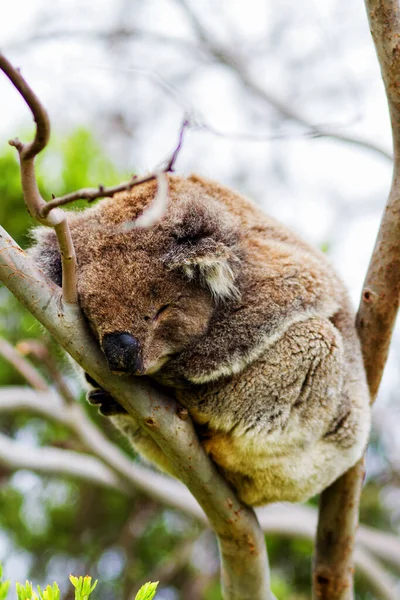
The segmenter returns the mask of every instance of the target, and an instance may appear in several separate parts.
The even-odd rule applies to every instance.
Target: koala
[[[219,184],[194,176],[187,178],[169,175],[169,205],[162,220],[148,228],[134,227],[134,222],[149,206],[156,195],[156,181],[147,182],[103,201],[80,213],[71,214],[70,226],[77,257],[77,281],[80,305],[112,372],[151,378],[155,386],[163,386],[189,411],[203,447],[245,504],[260,505],[277,501],[304,501],[324,489],[362,457],[370,429],[370,404],[359,341],[356,332],[354,315],[344,286],[325,256],[284,226],[262,212],[255,204]],[[174,473],[161,449],[105,390],[95,389],[88,398],[123,431],[141,454],[167,472]],[[61,259],[54,231],[38,227],[32,256],[51,279],[61,286]]]

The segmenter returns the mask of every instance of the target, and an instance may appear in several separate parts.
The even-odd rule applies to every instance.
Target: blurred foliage
[[[16,586],[17,600],[60,600],[61,593],[58,585],[55,581],[52,586],[49,584],[42,590],[39,584],[37,587],[37,594],[35,591],[32,583],[27,580],[24,585],[16,581]],[[74,600],[89,600],[90,596],[97,586],[98,579],[92,585],[92,577],[87,575],[78,577],[70,575],[69,579],[74,589]],[[146,582],[139,590],[135,597],[135,600],[153,600],[156,593],[159,582]],[[10,586],[10,580],[3,581],[2,576],[2,566],[0,562],[0,600],[7,600]]]
[[[216,543],[213,538],[204,532],[197,522],[163,506],[137,492],[128,497],[119,492],[58,477],[41,476],[25,471],[9,473],[0,466],[0,558],[6,565],[17,564],[26,575],[42,582],[55,579],[59,583],[62,600],[72,600],[68,578],[68,572],[75,572],[79,576],[89,572],[101,581],[93,597],[99,600],[132,600],[141,582],[160,579],[157,600],[220,600]],[[38,179],[43,198],[64,194],[84,186],[112,185],[128,177],[127,173],[119,173],[89,132],[80,129],[64,140],[55,140],[37,162]],[[305,600],[310,597],[310,574],[312,546],[308,541],[270,536],[268,542],[274,592],[280,600]],[[28,232],[33,224],[25,209],[21,195],[17,154],[5,146],[0,156],[0,223],[25,248],[29,242]],[[0,290],[0,334],[14,344],[25,338],[39,338],[50,347],[66,377],[73,383],[61,351],[27,311],[26,312],[3,286]],[[81,449],[66,428],[30,415],[21,413],[2,417],[0,430],[21,443]],[[379,482],[372,478],[366,483],[361,512],[363,522],[388,530],[394,528],[382,504]],[[4,360],[0,359],[0,385],[24,384],[21,378]],[[128,445],[106,421],[91,410],[91,417],[128,451]],[[372,598],[361,579],[357,583],[357,599],[362,600]],[[382,452],[376,439],[369,450],[377,456]],[[70,210],[76,210],[87,204],[82,202],[71,206]]]

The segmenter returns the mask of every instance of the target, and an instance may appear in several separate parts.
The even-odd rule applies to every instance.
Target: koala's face
[[[78,285],[80,302],[93,330],[97,335],[111,371],[116,373],[151,374],[156,372],[173,356],[181,351],[196,338],[206,332],[208,324],[215,307],[212,297],[206,290],[189,281],[177,272],[171,271],[163,264],[162,257],[142,252],[132,253],[129,258],[131,262],[128,265],[124,254],[113,251],[112,266],[106,261],[100,269],[96,261],[88,264],[79,272]]]

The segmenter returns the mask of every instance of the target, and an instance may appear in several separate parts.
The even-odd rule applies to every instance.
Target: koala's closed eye
[[[155,316],[155,319],[157,319],[170,308],[171,304],[165,304],[158,310]]]

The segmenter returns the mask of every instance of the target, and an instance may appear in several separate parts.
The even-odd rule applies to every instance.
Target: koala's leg
[[[163,471],[175,476],[174,471],[165,455],[153,439],[141,428],[136,423],[134,419],[109,393],[99,386],[95,380],[85,373],[85,379],[94,389],[88,391],[87,396],[88,403],[99,407],[99,411],[103,416],[110,417],[113,424],[130,442],[135,450],[144,458],[157,466]]]
[[[361,457],[368,436],[369,424],[369,399],[358,346],[347,341],[328,319],[314,317],[304,321],[293,323],[275,343],[269,347],[261,357],[240,374],[234,376],[224,385],[209,385],[208,392],[194,393],[186,397],[186,404],[202,411],[197,421],[208,421],[210,434],[203,444],[224,475],[236,488],[241,499],[247,504],[256,505],[278,501],[302,501],[320,492]]]

